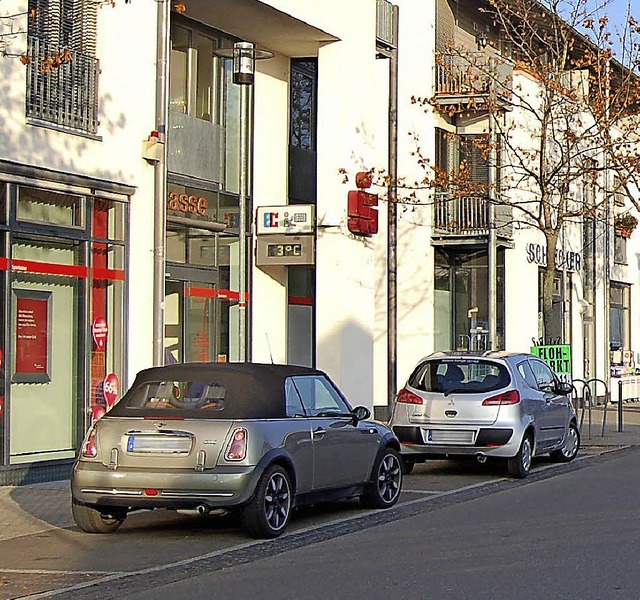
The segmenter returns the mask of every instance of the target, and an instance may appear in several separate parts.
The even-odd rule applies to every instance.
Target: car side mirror
[[[572,393],[573,389],[573,385],[569,383],[562,381],[556,382],[555,391],[556,393],[562,395],[568,395]]]
[[[370,410],[366,407],[362,406],[358,406],[352,410],[353,417],[357,421],[361,421],[366,420],[370,418],[371,414]]]

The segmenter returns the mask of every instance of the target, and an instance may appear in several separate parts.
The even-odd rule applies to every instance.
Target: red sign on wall
[[[16,290],[16,335],[15,344],[16,352],[14,381],[49,381],[49,333],[49,306],[50,294],[31,293],[26,290]]]
[[[363,191],[371,186],[371,173],[361,172],[356,175],[356,185],[359,189],[356,191],[349,191],[348,196],[348,228],[350,232],[359,235],[370,235],[378,233],[378,195]]]

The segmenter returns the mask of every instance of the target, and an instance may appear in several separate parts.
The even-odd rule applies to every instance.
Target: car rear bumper
[[[112,470],[99,463],[78,460],[74,466],[71,481],[71,489],[74,500],[83,504],[138,508],[194,508],[199,505],[205,505],[211,508],[228,508],[246,503],[253,495],[261,470],[254,467],[228,467],[211,469],[203,472],[170,470]]]
[[[465,430],[473,434],[474,439],[473,443],[441,443],[425,441],[424,428],[412,426],[394,426],[393,430],[401,443],[401,452],[405,458],[434,456],[438,457],[450,455],[469,456],[479,455],[499,457],[512,457],[518,452],[521,436],[511,428],[477,428]]]

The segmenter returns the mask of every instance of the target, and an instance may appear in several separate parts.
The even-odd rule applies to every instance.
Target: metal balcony
[[[436,233],[459,235],[486,235],[489,230],[490,220],[489,201],[483,197],[466,196],[458,197],[454,196],[448,192],[436,192],[434,202],[434,228]]]
[[[487,56],[481,53],[470,53],[465,57],[448,53],[438,53],[436,63],[435,86],[435,100],[440,106],[455,105],[464,105],[470,108],[476,107],[480,110],[490,100],[494,100],[501,108],[508,108],[511,96],[511,85],[513,74],[513,67],[509,64],[498,62],[491,62]]]
[[[30,34],[28,41],[28,55],[31,60],[27,69],[26,116],[62,127],[96,135],[98,127],[98,84],[99,62],[96,58],[73,50],[72,61],[46,72],[42,68],[43,61],[57,54],[64,49]]]
[[[388,50],[397,48],[397,40],[395,39],[394,6],[389,0],[376,0],[376,40],[379,51]]]

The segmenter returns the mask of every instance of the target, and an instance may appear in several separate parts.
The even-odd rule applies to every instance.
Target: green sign
[[[568,345],[551,345],[535,346],[531,348],[531,354],[535,355],[548,364],[551,369],[558,375],[565,374],[571,374],[571,347]]]

